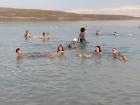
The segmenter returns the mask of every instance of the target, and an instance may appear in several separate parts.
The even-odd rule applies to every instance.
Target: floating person
[[[22,48],[17,48],[16,51],[18,60],[20,61],[24,58],[28,59],[31,58],[41,58],[48,57],[49,58],[50,57],[50,53],[46,53],[42,54],[38,52],[28,53],[23,53],[23,52]]]
[[[80,41],[81,45],[82,44],[86,43],[86,39],[85,38],[86,34],[85,30],[86,32],[85,28],[81,28],[80,31],[80,32],[79,36],[78,41]]]
[[[101,54],[102,52],[102,50],[100,46],[96,46],[95,51],[96,54]]]
[[[46,39],[46,33],[44,32],[43,31],[41,39]]]
[[[41,40],[42,38],[43,43],[44,43],[49,40],[49,37],[45,35],[47,34],[44,32],[42,34]]]
[[[47,32],[46,35],[47,39],[51,39],[51,36],[49,32]]]
[[[27,29],[24,35],[26,41],[27,39],[31,38],[31,35],[29,31]]]
[[[80,52],[75,55],[78,57],[84,59],[92,58],[93,57],[93,53],[80,53]]]
[[[51,37],[49,32],[47,32],[47,35],[44,31],[41,38],[42,39],[44,39],[49,40]]]
[[[32,57],[38,57],[42,54],[38,53],[28,53],[24,54],[22,48],[18,48],[16,49],[17,57],[20,58],[27,57],[25,58]]]
[[[60,44],[57,49],[57,53],[58,57],[60,55],[66,56],[66,53],[63,46],[61,45],[63,44]]]
[[[102,51],[100,46],[96,46],[95,51],[95,52],[82,53],[78,52],[76,55],[77,55],[77,57],[86,59],[87,58],[91,58],[95,55],[94,54],[99,55],[103,52]]]
[[[98,29],[96,32],[96,35],[102,35],[102,34]]]
[[[119,33],[115,32],[112,34],[115,36],[119,36]]]
[[[49,40],[51,37],[50,33],[48,31],[47,34],[44,32],[43,31],[42,36],[32,36],[32,38],[39,38]]]
[[[128,61],[128,58],[120,53],[116,48],[113,48],[112,50],[112,54],[114,58],[116,58],[121,61],[125,61],[123,62]]]
[[[74,49],[80,47],[80,43],[78,42],[77,38],[74,38],[73,41],[72,40],[68,46],[68,48]]]
[[[60,44],[58,47],[56,52],[53,52],[49,53],[51,52],[44,53],[42,54],[38,52],[30,53],[23,54],[23,52],[21,48],[17,48],[16,50],[17,56],[18,59],[22,59],[23,57],[26,58],[45,58],[43,57],[52,58],[59,57],[63,56],[66,57],[66,52],[64,50],[63,46]]]
[[[55,52],[53,52],[47,55],[49,58],[64,57],[66,57],[67,56],[66,51],[65,51],[63,46],[62,45],[61,43],[59,46],[58,44],[57,51]]]

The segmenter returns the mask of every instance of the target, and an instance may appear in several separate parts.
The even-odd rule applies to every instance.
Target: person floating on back
[[[102,34],[98,29],[96,32],[96,35],[102,35]]]
[[[115,32],[112,34],[115,36],[119,36],[119,33]]]
[[[95,50],[95,54],[94,52],[83,53],[79,52],[76,54],[77,57],[85,59],[88,58],[92,58],[94,54],[98,55],[99,53],[99,56],[102,52],[101,47],[100,46],[96,46]]]
[[[123,62],[128,61],[128,58],[120,53],[115,47],[114,49],[113,47],[112,52],[113,57],[119,59],[121,61],[125,61]]]
[[[49,57],[49,53],[43,53],[37,52],[27,53],[23,53],[23,52],[22,48],[18,48],[16,49],[17,57],[19,60],[20,60],[24,58],[28,59],[29,58],[36,58]]]

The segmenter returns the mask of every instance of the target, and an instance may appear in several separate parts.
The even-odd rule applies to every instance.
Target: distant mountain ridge
[[[64,21],[71,21],[88,20],[121,20],[136,19],[140,19],[138,18],[132,17],[132,16],[116,15],[107,15],[91,14],[82,14],[70,13],[62,11],[46,10],[30,9],[23,9],[7,8],[0,8],[0,19],[1,21],[6,20],[11,20],[9,21],[16,20],[22,20],[20,21],[24,20],[27,21],[25,20],[36,21],[55,21],[59,20]]]

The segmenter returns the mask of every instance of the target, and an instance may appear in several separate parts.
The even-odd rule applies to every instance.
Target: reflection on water
[[[139,76],[140,72],[139,70],[140,56],[140,45],[139,37],[140,31],[138,27],[140,22],[140,21],[84,21],[80,22],[0,22],[0,37],[0,59],[0,85],[0,105],[46,105],[46,103],[49,105],[139,105],[140,103],[139,99],[140,95],[140,80]],[[15,51],[16,48],[20,47],[25,51],[23,52],[31,55],[36,52],[40,54],[43,54],[47,52],[56,52],[58,44],[62,43],[68,54],[67,58],[63,58],[59,57],[55,59],[51,59],[39,57],[35,58],[29,57],[30,58],[17,59]],[[78,37],[80,28],[85,25],[89,27],[88,33],[87,37],[88,43],[80,48],[72,50],[68,49],[67,46],[68,44],[73,38]],[[55,38],[48,41],[43,40],[39,39],[30,39],[26,41],[24,39],[24,33],[27,28],[32,34],[36,35],[40,35],[44,32],[50,32]],[[79,59],[76,55],[77,52],[94,52],[96,44],[102,46],[103,53],[100,55],[95,55],[89,59]],[[113,47],[118,48],[122,53],[128,57],[128,62],[124,63],[118,60],[113,58],[111,54],[111,50]],[[104,35],[96,37],[95,33],[98,28]],[[119,32],[120,36],[115,37],[111,34],[116,31]]]

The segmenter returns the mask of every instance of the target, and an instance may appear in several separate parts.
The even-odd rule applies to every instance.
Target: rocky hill
[[[138,18],[130,16],[116,15],[108,15],[86,14],[81,14],[71,13],[60,11],[45,10],[29,9],[22,9],[6,8],[0,8],[0,21],[8,20],[9,21],[16,21],[14,20],[19,21],[17,20],[24,21],[28,21],[26,20],[33,21],[55,21],[59,20],[66,21],[71,21],[88,20],[125,20],[134,19],[138,19]]]

